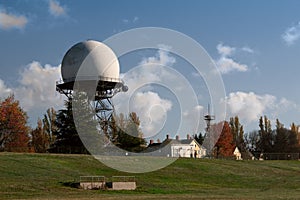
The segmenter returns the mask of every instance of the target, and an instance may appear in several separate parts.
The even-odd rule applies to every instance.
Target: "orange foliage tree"
[[[27,125],[27,120],[28,118],[26,114],[20,106],[19,101],[15,100],[14,95],[8,97],[4,100],[0,102],[0,150],[9,151],[14,151],[21,152],[28,151],[29,137],[28,132],[29,134],[29,128]]]
[[[230,127],[229,123],[225,121],[223,125],[223,128],[219,138],[215,145],[214,149],[214,153],[215,157],[219,158],[220,157],[232,157],[235,146],[234,138],[232,133]]]

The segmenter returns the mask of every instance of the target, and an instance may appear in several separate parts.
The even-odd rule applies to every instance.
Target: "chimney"
[[[160,139],[157,139],[157,143],[161,143]]]
[[[187,134],[187,139],[190,140],[191,138],[189,134]]]
[[[152,145],[154,142],[155,141],[151,139],[150,141],[150,145]]]
[[[179,141],[179,135],[176,135],[176,140]]]
[[[167,133],[166,137],[167,141],[169,139],[169,135]]]

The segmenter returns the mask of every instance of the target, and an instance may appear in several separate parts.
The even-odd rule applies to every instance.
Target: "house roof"
[[[195,139],[185,139],[183,140],[178,141],[182,144],[189,144]],[[195,140],[195,142],[196,142],[196,141]]]
[[[194,141],[198,146],[202,146],[194,139],[185,139],[181,140],[171,139],[166,139],[161,143],[153,143],[148,145],[148,148],[160,148],[165,146],[169,144],[175,144],[180,145],[180,144],[184,145],[188,145],[192,143]]]

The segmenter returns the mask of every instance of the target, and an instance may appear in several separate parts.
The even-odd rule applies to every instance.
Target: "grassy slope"
[[[135,191],[86,191],[65,186],[64,183],[78,181],[79,176],[84,175],[103,175],[108,177],[119,175],[133,175],[116,171],[105,166],[90,156],[72,155],[26,154],[0,153],[0,199],[25,199],[29,198],[38,199],[118,199],[122,196],[122,199],[219,199],[300,199],[300,161],[240,161],[185,159],[179,159],[174,163],[167,167],[158,171],[144,174],[135,174],[137,181],[138,189]]]

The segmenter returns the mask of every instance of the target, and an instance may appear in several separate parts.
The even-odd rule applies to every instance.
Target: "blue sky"
[[[161,1],[156,0],[146,1],[86,1],[22,0],[8,1],[0,0],[0,64],[1,68],[0,79],[0,94],[2,98],[13,91],[30,117],[30,123],[34,125],[37,117],[42,115],[47,108],[52,106],[59,108],[63,99],[60,95],[55,92],[55,80],[59,79],[59,66],[66,51],[75,43],[88,39],[102,41],[117,33],[134,28],[145,27],[162,27],[171,29],[184,33],[200,43],[214,60],[221,72],[225,87],[227,99],[228,116],[239,115],[247,131],[258,129],[258,116],[267,115],[273,120],[278,117],[287,127],[293,122],[300,125],[300,95],[298,82],[300,71],[300,15],[299,10],[300,2],[296,0],[280,1],[181,1],[177,0]],[[143,52],[141,57],[136,59],[136,64],[143,61],[146,56],[161,59],[159,52]],[[172,112],[167,100],[160,96],[156,101],[166,106],[168,112]],[[201,113],[205,113],[207,101],[203,100]],[[120,72],[125,73],[131,68],[125,65]],[[124,58],[124,63],[134,62]],[[193,82],[192,76],[186,76]],[[173,55],[166,55],[171,59]],[[177,63],[184,63],[177,59]]]

